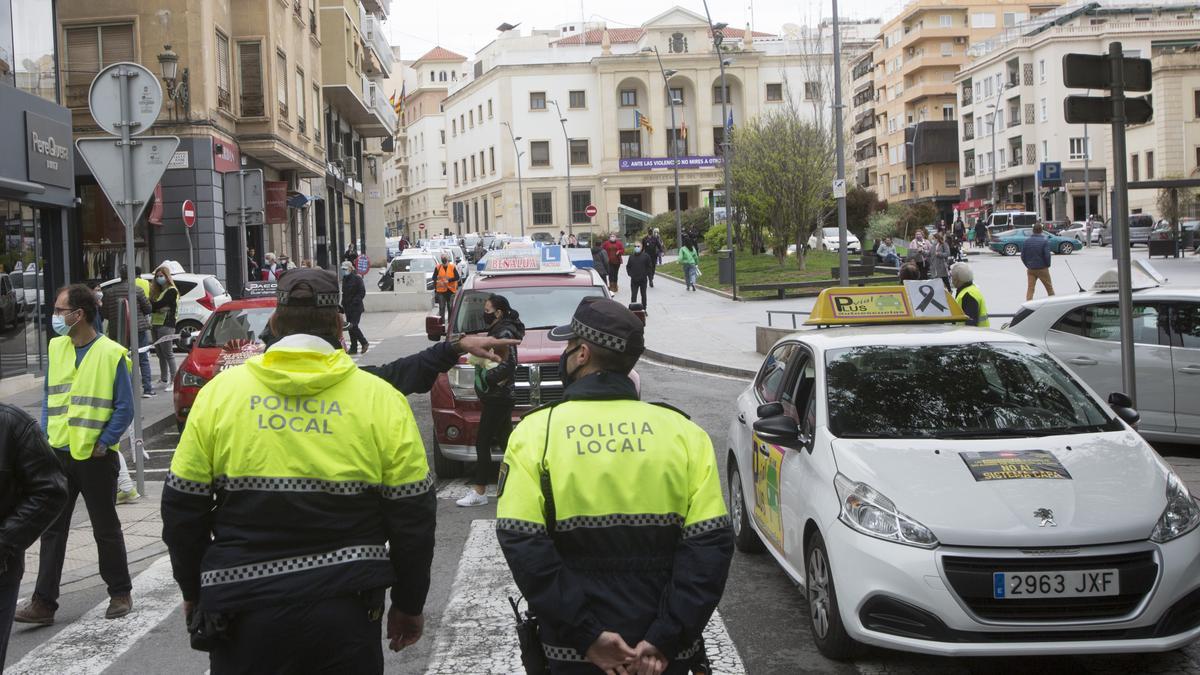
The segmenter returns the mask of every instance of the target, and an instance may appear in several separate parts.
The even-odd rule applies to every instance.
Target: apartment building
[[[574,23],[524,34],[507,29],[474,56],[468,77],[452,83],[444,105],[447,133],[447,191],[453,232],[494,231],[531,234],[536,231],[633,231],[652,215],[674,209],[672,154],[680,157],[680,208],[704,206],[723,185],[722,146],[727,127],[792,104],[810,119],[831,126],[832,84],[832,40],[827,30],[790,27],[782,36],[731,28],[723,29],[727,85],[723,91],[718,60],[706,17],[676,6],[635,28],[609,28],[601,23]],[[866,47],[877,31],[876,25],[846,27],[843,49],[851,55]],[[669,76],[670,97],[676,101],[674,125],[656,49]],[[585,214],[589,204],[598,208],[594,219]]]
[[[1109,125],[1073,125],[1065,123],[1063,101],[1067,95],[1087,93],[1063,85],[1062,60],[1067,53],[1106,54],[1110,42],[1119,41],[1126,55],[1153,59],[1152,122],[1127,128],[1128,175],[1130,180],[1195,176],[1200,162],[1200,56],[1200,5],[1180,8],[1145,3],[1083,3],[1065,6],[1022,25],[1017,31],[974,45],[972,60],[955,79],[960,101],[960,177],[962,202],[968,206],[991,202],[994,183],[999,203],[1017,203],[1052,220],[1083,220],[1089,212],[1108,217],[1113,159]],[[1042,162],[1061,162],[1063,186],[1039,186],[1035,175]],[[1130,190],[1130,210],[1157,213],[1156,190]]]
[[[397,117],[384,84],[396,66],[392,50],[383,32],[383,22],[390,8],[390,0],[320,0],[320,32],[323,108],[326,131],[325,202],[317,217],[316,230],[317,262],[324,266],[336,265],[348,250],[367,254],[374,264],[381,264],[385,256],[384,240],[385,230],[383,171],[386,157],[393,152]]]
[[[932,202],[948,222],[960,192],[957,143],[958,107],[953,78],[968,60],[967,50],[972,44],[1016,28],[1026,20],[1060,5],[1058,0],[999,2],[995,0],[914,0],[883,26],[868,57],[853,60],[851,105],[856,177],[860,184],[874,186],[880,198],[890,201]]]
[[[98,70],[119,61],[133,61],[164,77],[165,106],[149,133],[180,136],[182,142],[156,192],[155,203],[135,229],[136,265],[148,270],[165,258],[189,264],[189,236],[195,271],[216,274],[236,291],[242,286],[245,252],[238,250],[236,220],[226,219],[221,175],[244,167],[264,170],[268,206],[264,221],[248,227],[248,243],[261,255],[268,251],[289,254],[295,261],[312,256],[313,208],[288,206],[290,196],[320,194],[319,178],[323,176],[325,150],[321,133],[321,47],[316,0],[274,0],[252,3],[211,0],[162,0],[153,4],[120,0],[58,3],[58,36],[63,104],[71,110],[76,136],[98,135],[99,130],[88,110],[88,89]],[[125,237],[119,220],[82,161],[76,164],[76,188],[81,204],[71,215],[72,230],[78,233],[79,246],[71,249],[81,272],[77,278],[112,278],[123,261]],[[197,223],[190,232],[183,227],[180,205],[190,199],[197,208]],[[178,67],[174,80],[166,80],[167,63]]]

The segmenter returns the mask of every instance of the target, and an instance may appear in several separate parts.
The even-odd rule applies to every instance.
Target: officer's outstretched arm
[[[434,551],[436,516],[436,498],[419,429],[406,399],[391,391],[392,396],[378,412],[387,421],[379,426],[388,436],[385,446],[383,478],[381,492],[390,548],[390,557],[397,580],[391,590],[392,604],[404,613],[413,617],[422,613],[430,583],[430,570]]]
[[[604,629],[590,611],[586,591],[581,579],[564,565],[546,529],[545,505],[540,486],[540,460],[546,426],[544,415],[535,415],[520,424],[511,436],[502,466],[497,511],[497,536],[515,581],[536,616],[555,626],[556,632],[584,655]]]
[[[201,560],[212,539],[213,485],[212,436],[206,424],[211,415],[205,414],[211,386],[200,391],[171,463],[171,467],[164,486],[161,502],[164,541],[168,547],[174,575],[185,601],[194,602],[198,599],[200,588]]]
[[[733,553],[733,537],[729,517],[723,500],[715,454],[708,435],[698,426],[693,425],[688,436],[689,478],[689,501],[683,529],[675,551],[672,577],[659,608],[659,613],[644,639],[658,648],[669,660],[698,639],[722,596]]]

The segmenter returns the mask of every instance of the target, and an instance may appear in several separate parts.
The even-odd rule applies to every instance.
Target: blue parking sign
[[[1039,177],[1040,181],[1043,186],[1057,186],[1061,185],[1063,179],[1062,174],[1061,162],[1042,162],[1039,167]]]

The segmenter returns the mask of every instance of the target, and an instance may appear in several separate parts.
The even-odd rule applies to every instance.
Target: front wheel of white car
[[[826,546],[820,532],[812,532],[806,547],[806,593],[809,611],[810,628],[814,642],[823,656],[834,660],[846,660],[853,655],[857,643],[848,635],[842,622]]]
[[[728,474],[729,478],[729,505],[730,517],[735,536],[735,546],[740,551],[748,553],[758,553],[764,550],[763,543],[751,526],[740,473],[736,463],[731,461]]]

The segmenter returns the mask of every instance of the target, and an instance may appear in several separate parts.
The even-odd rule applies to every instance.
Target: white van
[[[1030,228],[1037,222],[1038,218],[1036,212],[1016,211],[997,211],[992,213],[987,223],[989,233],[993,234],[1019,228]]]

